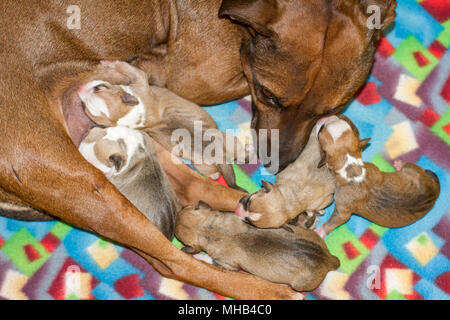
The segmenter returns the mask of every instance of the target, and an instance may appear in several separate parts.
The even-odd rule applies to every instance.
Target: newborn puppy
[[[236,137],[221,132],[212,118],[199,106],[176,95],[167,89],[149,85],[146,73],[124,62],[105,62],[110,66],[130,78],[132,86],[114,85],[104,81],[91,81],[80,88],[77,93],[85,106],[86,114],[97,124],[103,126],[123,126],[135,129],[140,129],[146,132],[166,149],[191,161],[196,169],[202,174],[215,180],[219,179],[221,172],[230,186],[236,186],[234,173],[231,163],[239,157],[248,162],[249,152]],[[215,161],[204,159],[203,152],[212,142],[202,140],[199,148],[194,148],[194,137],[195,121],[202,125],[198,132],[202,139],[206,132],[214,137],[214,146],[218,145],[223,151],[222,156],[215,157]],[[185,149],[176,148],[179,141],[172,141],[172,135],[176,129],[186,129],[189,135],[188,146],[184,140]],[[231,147],[226,147],[226,139]]]
[[[175,232],[177,238],[187,246],[182,251],[193,254],[205,250],[217,266],[232,270],[243,270],[267,280],[277,283],[287,284],[297,291],[311,291],[318,287],[328,272],[339,268],[339,260],[330,254],[324,242],[314,231],[292,226],[291,232],[281,229],[258,229],[246,223],[233,213],[225,213],[213,210],[206,204],[200,202],[197,208],[187,207],[178,214]]]
[[[324,154],[324,163],[331,170],[336,178],[337,184],[335,195],[336,208],[329,220],[318,230],[319,235],[324,237],[334,229],[348,220],[352,214],[357,214],[379,225],[392,228],[401,227],[408,225],[422,218],[431,210],[440,192],[440,185],[437,176],[432,172],[410,163],[403,166],[400,171],[393,173],[382,172],[372,164],[363,162],[361,158],[362,151],[370,139],[360,140],[359,132],[355,125],[345,116],[333,116],[327,118],[321,123],[322,127],[318,129],[319,141]]]
[[[151,140],[145,133],[124,127],[99,128],[99,127],[92,128],[80,145],[79,151],[90,163],[103,172],[122,194],[128,199],[169,239],[173,239],[176,214],[181,208],[177,198],[168,180],[157,159]]]
[[[331,172],[325,167],[318,168],[321,157],[320,146],[314,129],[304,150],[294,163],[291,164],[277,176],[274,185],[268,182],[262,181],[263,188],[254,194],[244,197],[240,202],[236,210],[236,214],[242,218],[246,218],[251,223],[260,228],[277,228],[297,217],[300,213],[306,212],[307,216],[314,219],[314,213],[323,213],[323,209],[333,202],[333,195],[335,188],[335,179]]]

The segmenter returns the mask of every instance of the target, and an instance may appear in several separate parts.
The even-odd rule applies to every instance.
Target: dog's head
[[[144,105],[136,95],[134,95],[129,87],[120,85],[113,85],[108,82],[95,80],[88,83],[78,89],[78,94],[85,107],[85,111],[90,119],[99,125],[106,126],[126,126],[132,128],[136,128],[140,126],[145,119],[145,110]]]
[[[190,206],[186,207],[178,213],[176,221],[175,232],[176,237],[190,248],[194,248],[193,251],[198,252],[200,251],[200,238],[204,235],[200,232],[207,222],[214,214],[214,212],[209,205],[201,201],[200,201],[197,206]]]
[[[316,129],[320,145],[321,145],[322,159],[318,166],[327,165],[329,169],[336,173],[339,177],[343,179],[347,182],[363,182],[366,172],[362,158],[362,151],[367,145],[371,138],[361,140],[360,135],[358,130],[351,120],[344,115],[327,117],[320,120]]]
[[[280,129],[280,170],[298,157],[306,143],[310,133],[317,120],[324,116],[339,113],[364,82],[371,69],[376,48],[376,43],[382,32],[395,18],[396,0],[223,0],[219,15],[229,19],[242,26],[245,34],[241,49],[242,65],[250,86],[253,102],[253,117],[252,126],[257,129]]]
[[[80,144],[79,151],[89,162],[102,172],[110,179],[119,175],[125,171],[141,158],[144,151],[144,136],[139,131],[123,127],[114,127],[106,128],[94,127]]]
[[[240,218],[246,220],[255,226],[261,228],[277,228],[286,223],[287,217],[287,213],[284,212],[285,204],[285,200],[278,187],[266,181],[262,181],[263,188],[254,193],[246,196],[241,199],[235,212]]]

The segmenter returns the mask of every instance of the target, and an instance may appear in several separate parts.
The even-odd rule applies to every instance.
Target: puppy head
[[[209,218],[211,218],[214,214],[214,212],[209,205],[201,201],[197,206],[190,206],[186,207],[178,213],[176,221],[175,232],[176,237],[182,242],[186,245],[196,249],[193,251],[200,251],[200,236],[201,230]]]
[[[144,146],[144,140],[142,134],[138,131],[122,127],[100,128],[96,127],[91,130],[81,144],[79,148],[80,152],[89,162],[106,175],[109,179],[122,173],[129,167],[131,161]]]
[[[113,85],[105,81],[92,81],[78,89],[78,94],[85,107],[85,111],[89,118],[99,125],[106,126],[126,126],[132,128],[136,128],[143,123],[145,114],[144,106],[138,97],[134,95],[129,87],[117,85]]]
[[[281,226],[286,223],[287,214],[283,213],[285,203],[282,195],[278,188],[269,182],[263,181],[262,180],[263,188],[256,192],[241,199],[235,212],[241,219],[245,219],[256,227],[263,228],[276,228]]]
[[[327,165],[329,169],[333,171],[341,178],[348,182],[363,182],[366,172],[362,158],[362,151],[371,139],[360,140],[359,132],[355,125],[345,116],[332,116],[320,120],[316,128],[316,131],[322,151],[322,160],[319,164],[319,166]]]

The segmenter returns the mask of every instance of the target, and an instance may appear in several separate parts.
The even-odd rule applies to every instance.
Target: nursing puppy
[[[355,125],[345,116],[332,116],[321,122],[322,127],[318,131],[319,142],[323,151],[324,160],[320,165],[326,165],[333,173],[336,178],[337,184],[335,195],[336,208],[329,220],[317,231],[320,236],[324,237],[337,227],[347,221],[352,214],[357,214],[379,225],[392,228],[401,227],[408,225],[422,218],[431,210],[440,192],[440,185],[437,176],[432,172],[410,163],[406,164],[398,171],[394,173],[381,172],[377,167],[372,164],[363,162],[361,158],[362,151],[370,139],[360,140],[360,135]]]
[[[224,133],[219,130],[214,120],[201,107],[178,96],[165,88],[149,85],[146,73],[124,62],[103,62],[131,79],[133,85],[128,86],[118,85],[112,85],[105,81],[91,81],[80,88],[77,93],[85,106],[85,111],[91,120],[102,126],[123,126],[131,128],[144,130],[167,150],[173,152],[177,155],[191,161],[196,169],[204,175],[216,181],[222,173],[226,181],[232,187],[236,186],[235,176],[231,163],[239,158],[242,162],[248,161],[249,153],[236,137]],[[181,129],[185,129],[188,136],[183,142],[175,141],[172,137],[175,131]],[[213,157],[204,156],[204,150],[210,145],[216,148]],[[197,134],[201,137],[200,147],[194,148],[194,138]],[[205,133],[208,138],[203,139]],[[222,155],[215,154],[222,151]],[[196,135],[194,130],[198,130]]]
[[[263,188],[254,194],[244,197],[240,202],[236,210],[236,214],[242,218],[246,218],[251,223],[260,228],[277,228],[281,226],[295,218],[300,214],[306,212],[306,217],[311,220],[310,225],[314,223],[315,217],[315,213],[323,213],[323,209],[333,202],[333,195],[335,188],[335,180],[333,174],[325,167],[318,167],[321,157],[320,146],[314,129],[305,148],[295,162],[291,164],[278,175],[274,184],[262,180]]]
[[[183,251],[193,254],[198,253],[204,249],[217,265],[230,270],[243,270],[275,283],[289,284],[296,291],[311,291],[318,287],[328,272],[337,269],[339,265],[339,260],[330,254],[324,242],[314,231],[292,226],[291,232],[281,229],[258,229],[246,223],[233,213],[225,213],[212,210],[207,204],[200,202],[197,208],[187,207],[178,214],[175,232],[177,238],[185,244]]]
[[[125,197],[133,203],[149,220],[153,222],[168,239],[173,239],[176,216],[181,207],[164,171],[161,169],[149,137],[145,133],[124,127],[117,127],[105,128],[93,127],[79,146],[80,152],[88,161],[105,174],[105,175]]]

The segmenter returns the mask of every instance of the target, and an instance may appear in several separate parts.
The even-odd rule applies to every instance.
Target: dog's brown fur
[[[292,226],[290,231],[282,229],[258,229],[244,222],[238,217],[232,213],[226,213],[212,210],[207,204],[201,203],[196,207],[187,207],[178,214],[176,225],[176,235],[186,246],[183,251],[190,253],[198,253],[202,250],[206,251],[216,265],[232,270],[244,270],[265,279],[278,283],[288,284],[297,291],[312,291],[318,287],[328,272],[337,269],[339,265],[339,260],[330,254],[324,242],[314,231]]]
[[[344,1],[336,0],[263,1],[259,0],[210,0],[100,1],[78,0],[81,11],[81,30],[68,30],[66,9],[74,2],[69,0],[29,1],[0,1],[0,22],[4,28],[0,35],[0,97],[2,134],[0,138],[0,186],[3,202],[13,197],[25,207],[31,207],[61,219],[77,227],[94,232],[131,248],[140,254],[165,276],[188,282],[234,298],[253,299],[294,298],[293,290],[247,275],[225,271],[205,265],[180,252],[97,170],[80,155],[73,140],[81,142],[82,134],[92,125],[88,120],[73,126],[67,123],[74,114],[77,119],[81,111],[73,106],[77,104],[70,93],[77,85],[59,88],[64,97],[62,107],[51,98],[55,88],[67,77],[77,78],[83,71],[92,71],[101,59],[128,60],[148,72],[150,81],[198,104],[215,104],[244,96],[251,90],[255,104],[254,127],[280,128],[282,132],[282,163],[287,164],[299,154],[316,119],[326,112],[337,112],[335,105],[346,101],[363,82],[370,68],[380,30],[367,30],[364,24],[364,8],[372,2],[381,6],[384,26],[393,20],[395,0]],[[221,210],[232,211],[243,193],[221,187],[194,173],[185,166],[172,161],[170,153],[155,143],[159,159],[182,203],[186,205],[196,203],[202,199]],[[287,108],[283,111],[272,105],[271,91]],[[271,31],[267,38],[261,32],[258,26]],[[242,30],[228,19],[240,22],[245,26]],[[268,3],[273,5],[268,11],[263,6]],[[270,91],[262,90],[261,83]],[[223,19],[216,18],[219,11]]]
[[[349,128],[335,142],[329,131],[326,122],[320,132],[319,140],[325,155],[325,162],[328,168],[334,173],[337,183],[335,195],[335,210],[331,217],[317,232],[324,237],[337,227],[346,222],[352,214],[357,214],[379,225],[392,228],[402,227],[415,222],[425,216],[432,208],[440,193],[440,186],[437,175],[414,164],[408,163],[399,171],[392,173],[381,172],[377,167],[369,163],[352,164],[347,167],[345,173],[339,174],[346,162],[347,154],[361,160],[362,149],[367,145],[368,139],[360,141],[359,133],[354,124],[347,117],[341,116],[337,121],[349,123]]]
[[[295,162],[291,164],[278,175],[274,185],[268,182],[263,182],[263,188],[254,194],[245,197],[241,200],[236,213],[257,227],[262,228],[278,228],[299,215],[304,212],[312,212],[322,210],[333,202],[333,196],[335,188],[335,179],[331,172],[325,167],[318,168],[321,159],[321,153],[319,142],[316,133],[313,131],[303,153],[299,156]]]

